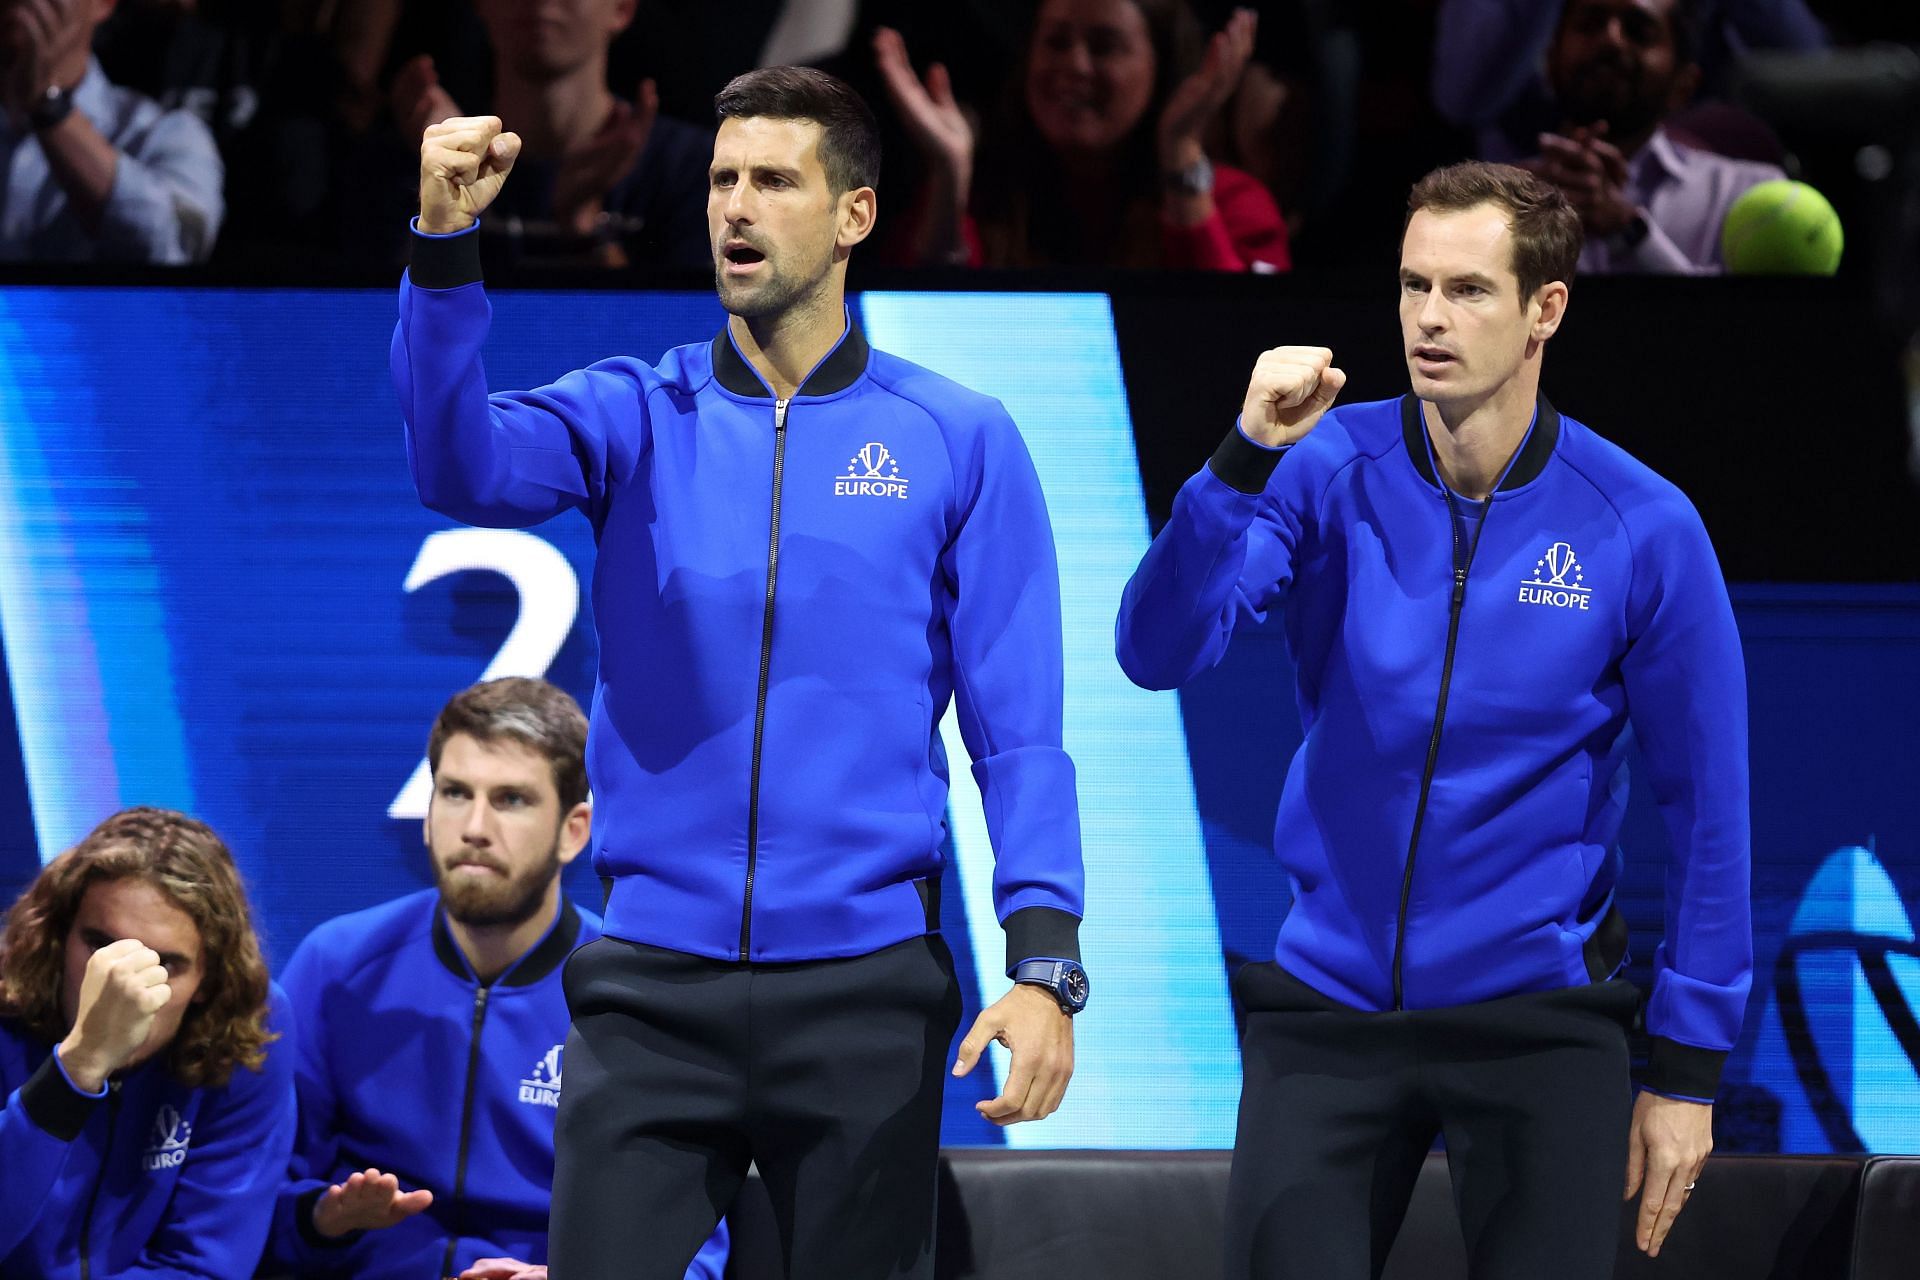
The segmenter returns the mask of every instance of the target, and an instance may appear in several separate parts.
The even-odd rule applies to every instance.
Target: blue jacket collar
[[[580,917],[572,903],[563,894],[556,923],[542,939],[496,980],[498,985],[506,987],[530,986],[548,976],[563,963],[573,950],[581,931]],[[463,981],[474,981],[474,974],[454,939],[446,922],[444,910],[437,902],[433,913],[432,940],[435,954],[444,967]]]
[[[809,374],[796,393],[796,397],[816,397],[832,395],[847,389],[865,372],[870,354],[869,345],[849,313],[843,335],[838,343]],[[723,327],[711,344],[714,377],[726,391],[740,397],[772,400],[771,391],[734,344],[729,327]]]
[[[1516,489],[1538,478],[1553,454],[1560,432],[1560,416],[1542,394],[1538,399],[1535,421],[1518,453],[1510,464],[1496,491],[1506,491]],[[1401,397],[1401,416],[1404,445],[1417,470],[1426,482],[1438,488],[1440,483],[1434,469],[1418,397],[1409,394]]]

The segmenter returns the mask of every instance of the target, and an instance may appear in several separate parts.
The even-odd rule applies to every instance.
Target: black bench
[[[1225,1152],[1049,1151],[950,1149],[942,1156],[938,1280],[1214,1280],[1217,1276],[1229,1154]],[[1714,1156],[1658,1260],[1648,1260],[1633,1247],[1634,1207],[1622,1204],[1619,1276],[1623,1280],[1896,1280],[1920,1277],[1920,1158],[1867,1160],[1845,1156]],[[1453,1210],[1444,1155],[1430,1155],[1387,1269],[1386,1280],[1467,1280],[1464,1250]],[[753,1178],[733,1211],[735,1280],[779,1280],[780,1251],[764,1189]]]

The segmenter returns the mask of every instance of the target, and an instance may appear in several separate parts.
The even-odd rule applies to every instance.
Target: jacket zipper
[[[80,1280],[90,1280],[90,1259],[91,1225],[100,1191],[106,1176],[106,1160],[111,1158],[121,1096],[119,1080],[109,1080],[107,1135],[103,1162],[89,1197],[80,1228]]]
[[[466,1073],[451,1210],[448,1216],[452,1227],[445,1249],[441,1274],[447,1276],[456,1274],[453,1262],[463,1225],[462,1204],[471,1135],[471,1122],[476,1079],[480,1061],[480,1037],[488,1005],[490,987],[483,985],[476,990],[471,1025],[472,1032]]]
[[[1450,599],[1448,631],[1438,696],[1401,886],[1392,973],[1393,1009],[1398,1012],[1405,1009],[1403,971],[1407,920],[1416,854],[1430,795],[1444,723],[1469,570],[1491,511],[1490,496],[1470,542],[1463,536],[1462,519],[1451,491],[1443,486],[1452,531],[1453,581]]]
[[[770,671],[778,564],[786,423],[789,399],[775,400],[775,435],[769,545],[757,697],[751,757],[750,788],[747,831],[748,855],[738,957],[743,964],[750,959],[752,901],[757,861],[762,754]]]

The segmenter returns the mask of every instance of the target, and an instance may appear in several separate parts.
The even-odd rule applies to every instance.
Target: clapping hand
[[[1173,172],[1189,167],[1204,157],[1203,137],[1209,124],[1232,96],[1253,53],[1258,14],[1248,9],[1237,9],[1224,28],[1210,39],[1202,66],[1174,90],[1161,114],[1157,131],[1159,159],[1163,172]]]
[[[884,85],[916,146],[941,174],[964,190],[970,182],[975,143],[972,127],[954,95],[950,76],[943,64],[935,63],[928,68],[924,84],[915,74],[903,39],[895,29],[877,28],[873,38],[874,54]]]
[[[422,137],[427,127],[460,115],[460,108],[438,81],[437,70],[431,55],[420,55],[406,62],[396,74],[391,93],[393,114],[403,136],[409,138]]]
[[[599,130],[582,146],[562,156],[555,179],[553,202],[555,220],[565,229],[579,235],[591,234],[611,189],[634,168],[646,146],[658,115],[658,93],[654,82],[650,79],[641,81],[633,104],[617,99]]]
[[[1564,134],[1544,133],[1538,136],[1541,147],[1540,176],[1560,188],[1590,234],[1602,237],[1613,235],[1625,228],[1634,216],[1635,208],[1624,192],[1630,173],[1625,156],[1606,137],[1607,127],[1604,121],[1589,127],[1574,127]]]
[[[28,113],[52,84],[58,69],[68,56],[89,38],[91,29],[86,20],[88,7],[79,0],[10,0],[0,6],[0,106],[18,127],[24,125]]]

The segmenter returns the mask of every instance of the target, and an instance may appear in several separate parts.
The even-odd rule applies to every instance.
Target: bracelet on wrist
[[[1203,153],[1199,158],[1190,164],[1177,168],[1164,170],[1162,176],[1163,187],[1169,192],[1178,195],[1195,196],[1210,195],[1214,187],[1214,169]]]

